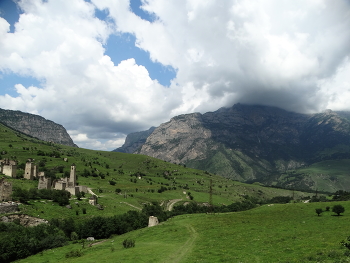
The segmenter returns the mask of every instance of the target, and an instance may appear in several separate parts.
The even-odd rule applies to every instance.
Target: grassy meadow
[[[80,243],[46,251],[17,262],[33,262],[37,263],[52,262],[166,262],[244,262],[248,263],[257,262],[262,263],[279,262],[283,263],[292,262],[350,262],[350,257],[345,256],[347,249],[339,243],[350,235],[349,220],[350,202],[333,202],[331,203],[295,203],[280,205],[264,205],[249,211],[219,214],[196,214],[177,216],[157,226],[138,230],[119,236],[115,236],[91,247],[86,244],[84,249]],[[315,212],[315,208],[325,208],[339,203],[345,207],[345,213],[341,216],[335,216],[331,211],[323,212],[319,217]],[[126,249],[121,244],[126,238],[135,239],[135,247]],[[66,253],[73,250],[78,250],[82,253],[81,257],[65,258]]]

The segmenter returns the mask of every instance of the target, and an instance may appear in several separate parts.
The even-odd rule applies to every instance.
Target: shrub
[[[109,184],[111,185],[115,185],[117,183],[115,181],[111,181],[110,179]]]
[[[125,248],[128,248],[135,247],[135,240],[129,239],[125,239],[122,244],[123,244],[124,249]]]
[[[315,210],[318,216],[320,216],[320,214],[324,211],[320,208],[319,208],[315,209]]]
[[[342,205],[334,205],[332,209],[332,212],[336,213],[339,217],[341,213],[344,213],[345,209]]]

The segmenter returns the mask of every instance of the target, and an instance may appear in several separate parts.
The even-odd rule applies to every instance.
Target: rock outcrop
[[[30,226],[36,226],[43,223],[47,224],[48,222],[47,220],[39,218],[33,217],[27,215],[21,214],[12,214],[14,215],[9,215],[0,217],[0,221],[5,223],[12,222],[16,221],[16,219],[19,223],[20,224],[27,227]]]
[[[26,113],[20,111],[16,111],[0,109],[0,122],[12,129],[16,130],[25,134],[44,141],[53,142],[59,144],[77,147],[67,132],[65,128],[61,125],[37,115]]]

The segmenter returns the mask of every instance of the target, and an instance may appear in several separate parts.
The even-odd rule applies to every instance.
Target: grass
[[[65,254],[74,249],[81,249],[81,244],[72,244],[64,247],[46,251],[18,262],[250,262],[283,262],[350,262],[350,258],[344,255],[346,249],[339,244],[350,234],[348,230],[350,202],[337,202],[335,203],[301,203],[281,205],[265,205],[249,211],[211,215],[206,214],[183,215],[171,219],[157,226],[134,231],[121,236],[115,236],[98,245],[82,249],[83,256],[76,258],[65,259]],[[325,212],[319,217],[315,212],[316,208],[323,208],[341,203],[345,208],[344,216],[333,216],[333,212]],[[135,247],[128,249],[122,248],[122,241],[127,238],[135,239]]]
[[[13,131],[0,123],[0,149],[1,159],[7,158],[17,160],[19,164],[24,164],[28,158],[33,158],[37,164],[44,160],[46,169],[51,170],[58,167],[63,167],[63,171],[69,171],[73,162],[77,168],[77,180],[80,185],[85,185],[92,189],[99,197],[98,201],[105,209],[100,210],[87,204],[87,199],[77,201],[73,195],[71,202],[72,209],[63,208],[45,200],[30,201],[30,205],[24,205],[20,206],[22,212],[32,216],[39,216],[46,219],[57,217],[71,217],[82,218],[95,215],[110,216],[123,213],[132,209],[141,209],[145,203],[156,202],[165,204],[172,199],[182,199],[184,203],[189,200],[187,193],[190,192],[196,202],[209,202],[209,184],[212,179],[213,201],[215,205],[228,204],[242,200],[245,194],[260,199],[269,199],[277,195],[290,196],[293,192],[282,189],[273,189],[257,185],[251,185],[245,184],[202,171],[190,168],[142,155],[89,150],[44,142]],[[12,182],[14,187],[28,188],[37,188],[37,181],[7,178],[7,180]],[[82,174],[85,169],[104,176],[91,177],[84,178]],[[176,187],[176,190],[168,190],[162,193],[158,193],[158,189],[162,186],[167,187]],[[47,155],[57,151],[61,156],[57,158]],[[310,194],[295,192],[296,198]],[[139,179],[134,173],[141,173],[145,175]],[[82,214],[82,207],[87,208],[87,215]],[[62,177],[64,173],[56,172],[56,177]],[[45,152],[46,156],[38,155],[39,151]],[[119,194],[115,193],[116,188],[123,191]],[[115,181],[116,185],[111,185],[108,181]],[[68,158],[68,162],[64,162],[64,158]],[[75,215],[78,209],[80,215]],[[78,201],[79,206],[75,204]]]

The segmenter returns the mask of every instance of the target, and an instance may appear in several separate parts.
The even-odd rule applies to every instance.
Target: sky
[[[170,120],[174,116],[187,113],[215,111],[221,107],[230,107],[236,103],[275,106],[290,111],[305,113],[321,112],[327,109],[338,110],[350,110],[350,0],[266,0],[262,1],[248,0],[166,0],[76,0],[72,1],[52,0],[0,0],[0,108],[21,111],[39,115],[64,126],[78,147],[100,150],[112,150],[122,145],[128,133],[145,130]]]

